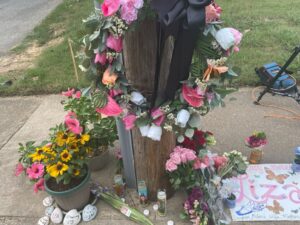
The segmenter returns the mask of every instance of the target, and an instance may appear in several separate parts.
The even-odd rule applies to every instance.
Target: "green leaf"
[[[188,216],[184,213],[180,213],[179,217],[181,217],[179,218],[184,220],[188,218]]]

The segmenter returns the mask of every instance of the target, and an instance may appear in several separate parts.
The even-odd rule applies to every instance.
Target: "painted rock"
[[[43,204],[45,207],[48,207],[52,205],[54,201],[52,197],[50,196],[49,196],[45,198],[44,197]]]
[[[87,204],[83,210],[82,215],[82,216],[83,221],[87,221],[86,222],[93,220],[96,216],[97,212],[97,208],[94,206],[90,204],[88,204],[88,206]]]
[[[50,206],[46,208],[45,211],[45,215],[50,217],[54,210],[55,209],[54,206]]]
[[[48,225],[50,221],[48,216],[43,216],[45,217],[40,218],[38,221],[37,225]]]
[[[67,214],[66,214],[64,219],[63,222],[64,225],[76,225],[80,222],[81,218],[81,216],[79,212],[75,209],[70,210]]]
[[[57,207],[57,209],[56,207],[52,213],[50,218],[53,223],[56,224],[60,224],[63,220],[63,214],[61,210],[59,210],[61,209]]]

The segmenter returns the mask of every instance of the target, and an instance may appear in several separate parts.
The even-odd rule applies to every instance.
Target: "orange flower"
[[[106,70],[103,75],[102,82],[103,84],[108,85],[114,85],[118,77],[118,75],[114,73],[111,73],[110,68],[106,69]]]

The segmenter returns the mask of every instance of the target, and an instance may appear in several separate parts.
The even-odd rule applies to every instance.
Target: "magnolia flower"
[[[96,54],[94,62],[97,63],[98,61],[101,65],[105,65],[107,60],[106,57],[106,53],[104,52],[100,54],[98,53]]]
[[[125,126],[125,129],[128,130],[132,129],[132,128],[136,125],[134,124],[137,118],[136,115],[132,114],[129,114],[125,116],[122,120]]]
[[[131,91],[131,96],[130,101],[137,105],[140,105],[144,103],[145,101],[145,99],[143,95],[139,92],[133,91],[132,93]]]
[[[147,125],[139,127],[139,129],[141,133],[142,136],[145,137],[148,135],[150,127],[149,125]]]
[[[103,114],[107,116],[118,116],[122,113],[122,109],[113,98],[108,95],[108,97],[107,95],[108,100],[107,104],[103,107],[101,108],[96,108],[96,110],[99,114]]]
[[[176,119],[178,126],[182,127],[182,128],[186,127],[187,122],[188,122],[190,117],[190,113],[186,110],[185,109],[181,109],[178,113]]]
[[[104,0],[103,4],[101,6],[102,12],[105,17],[110,16],[116,13],[118,10],[120,6],[120,0]]]
[[[160,141],[162,133],[162,128],[159,126],[157,126],[153,124],[149,129],[149,131],[147,137],[155,141]]]
[[[104,73],[102,79],[102,83],[105,85],[114,85],[118,77],[119,76],[115,73],[112,73],[110,68],[107,68]]]
[[[64,92],[62,92],[62,96],[63,95],[67,97],[72,97],[73,93],[74,95],[75,90],[73,89],[68,88],[68,90]]]
[[[109,35],[106,41],[106,46],[111,49],[115,50],[117,52],[121,52],[123,47],[122,42],[122,38],[120,37],[117,38],[112,35]]]

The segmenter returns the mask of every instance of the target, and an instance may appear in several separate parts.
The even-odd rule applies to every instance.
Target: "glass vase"
[[[262,149],[253,148],[253,150],[252,148],[250,154],[249,158],[249,162],[252,164],[259,164],[261,161],[263,156],[263,152]]]

